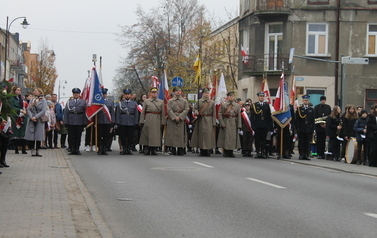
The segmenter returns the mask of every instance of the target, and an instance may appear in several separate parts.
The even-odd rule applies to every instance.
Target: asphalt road
[[[133,156],[119,155],[119,151],[114,151],[108,156],[99,156],[92,152],[82,152],[83,156],[71,156],[71,162],[85,185],[92,195],[104,219],[115,237],[133,237],[142,238],[157,237],[161,238],[192,237],[233,237],[237,238],[248,237],[265,238],[274,237],[377,237],[377,178],[340,172],[272,159],[267,160],[241,157],[233,158],[224,158],[218,155],[208,158],[199,157],[189,152],[186,156],[144,156],[137,153]]]

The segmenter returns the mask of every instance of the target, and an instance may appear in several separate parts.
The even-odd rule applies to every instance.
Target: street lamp
[[[9,38],[9,34],[10,28],[12,24],[14,21],[19,19],[24,18],[24,19],[22,23],[20,23],[25,30],[30,24],[27,22],[26,17],[18,17],[14,19],[8,25],[9,17],[7,16],[6,28],[5,37],[5,54],[4,71],[4,76],[3,80],[6,80],[7,64],[8,50]]]
[[[67,84],[67,80],[60,80],[58,86],[58,97],[57,101],[59,104],[60,100],[60,92],[61,86],[64,90],[65,88],[65,86],[60,84],[62,83]],[[64,93],[63,94],[64,96]]]

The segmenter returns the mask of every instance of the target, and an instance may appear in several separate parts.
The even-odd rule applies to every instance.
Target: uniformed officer
[[[320,104],[319,104],[314,107],[314,117],[323,123],[319,123],[315,124],[316,138],[317,138],[316,142],[318,159],[325,159],[325,155],[324,154],[325,150],[326,136],[326,123],[324,123],[326,121],[326,117],[330,115],[331,111],[331,107],[327,104],[326,103],[326,97],[321,95],[320,100]]]
[[[214,100],[210,100],[209,88],[205,88],[202,90],[203,96],[194,107],[193,111],[197,118],[190,146],[193,147],[200,148],[200,156],[210,156],[209,150],[215,149],[216,145],[215,137],[216,117],[216,112]]]
[[[217,146],[224,149],[223,157],[235,157],[232,150],[241,148],[240,136],[238,130],[240,130],[242,126],[241,117],[241,108],[239,104],[235,100],[235,93],[230,91],[227,95],[227,101],[222,104],[219,111],[219,119],[220,129]]]
[[[174,87],[173,90],[174,96],[168,102],[167,108],[168,112],[167,125],[167,131],[165,141],[165,146],[171,146],[172,148],[171,154],[176,155],[183,155],[185,151],[183,151],[187,144],[188,137],[185,123],[185,119],[189,110],[189,104],[187,100],[182,97],[182,90],[178,87]],[[178,150],[175,149],[178,148]]]
[[[79,149],[81,142],[81,138],[82,132],[84,128],[87,124],[87,118],[85,114],[86,110],[86,104],[85,100],[81,99],[80,96],[81,90],[78,88],[72,88],[73,97],[67,101],[66,106],[64,112],[64,124],[68,129],[68,135],[69,147],[70,155],[75,155],[73,154],[80,155]]]
[[[131,148],[133,141],[134,132],[136,124],[138,124],[139,120],[137,110],[137,103],[131,99],[132,95],[131,88],[123,90],[125,100],[120,101],[115,111],[115,123],[118,127],[121,144],[123,149],[119,154],[123,155],[127,154],[132,155]]]
[[[98,112],[97,114],[98,136],[98,140],[99,148],[97,152],[98,155],[108,155],[107,150],[107,148],[108,140],[112,138],[110,138],[110,132],[112,125],[113,124],[115,120],[114,109],[114,105],[113,101],[107,98],[107,94],[108,90],[107,88],[103,88],[102,91],[105,104],[104,104],[109,112],[110,117],[112,118],[108,118],[108,115],[104,112],[105,108]]]
[[[144,155],[157,155],[156,150],[157,147],[161,147],[162,137],[162,131],[160,128],[164,126],[166,122],[165,117],[165,110],[164,101],[158,98],[158,90],[155,86],[150,89],[151,98],[145,100],[143,104],[143,109],[140,116],[140,123],[142,127],[139,144],[145,147],[144,151]]]
[[[313,108],[309,106],[309,102],[310,96],[308,95],[303,95],[302,98],[303,104],[299,106],[296,112],[296,124],[298,135],[299,144],[298,142],[299,155],[299,159],[302,160],[310,160],[309,156],[310,150],[310,141],[312,140],[312,136],[314,129],[314,125],[315,121],[314,116],[314,110]]]
[[[256,102],[252,105],[250,118],[255,134],[255,145],[257,154],[256,158],[267,158],[268,154],[266,147],[266,142],[267,134],[271,131],[273,127],[270,106],[265,100],[265,96],[264,92],[258,92],[257,94],[258,98],[258,102]]]

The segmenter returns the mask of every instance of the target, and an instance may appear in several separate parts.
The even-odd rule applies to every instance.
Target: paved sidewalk
[[[112,237],[110,232],[100,216],[98,211],[90,195],[86,190],[81,181],[72,167],[68,157],[66,151],[62,149],[41,150],[42,157],[32,157],[29,150],[27,155],[20,154],[16,155],[13,150],[8,151],[7,156],[7,163],[11,166],[8,168],[0,168],[3,173],[0,176],[0,237],[4,238],[65,237]]]

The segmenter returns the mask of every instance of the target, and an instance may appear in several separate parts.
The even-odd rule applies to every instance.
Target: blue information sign
[[[182,78],[180,77],[174,77],[171,82],[171,85],[174,87],[182,87],[184,82]]]

